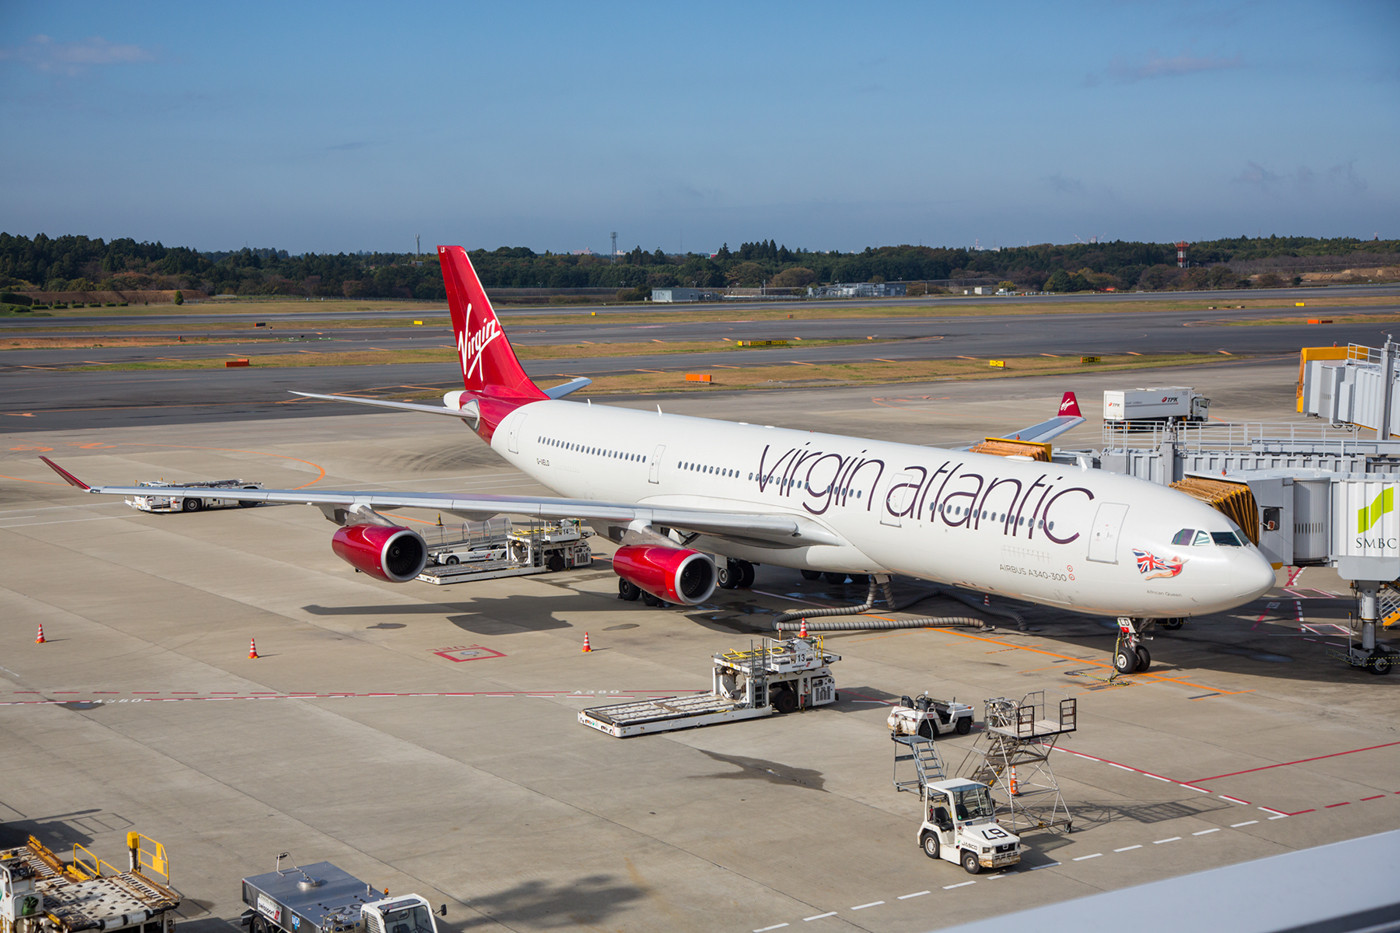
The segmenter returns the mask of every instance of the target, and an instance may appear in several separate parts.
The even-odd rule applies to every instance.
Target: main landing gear
[[[747,589],[753,585],[755,578],[755,570],[753,564],[747,561],[732,559],[722,559],[717,568],[717,585],[724,589]]]

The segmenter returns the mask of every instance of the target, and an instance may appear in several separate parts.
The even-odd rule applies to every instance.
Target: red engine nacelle
[[[342,559],[364,573],[383,581],[400,583],[415,579],[427,562],[427,547],[422,537],[412,530],[403,527],[366,524],[356,524],[339,528],[332,539],[332,550]]]
[[[613,559],[613,568],[618,575],[649,594],[668,602],[695,605],[709,598],[716,586],[716,568],[712,559],[706,554],[694,550],[668,547],[660,545],[634,545],[618,548]]]

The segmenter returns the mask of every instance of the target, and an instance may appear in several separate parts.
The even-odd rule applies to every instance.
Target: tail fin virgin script
[[[520,400],[534,400],[547,398],[525,373],[508,341],[466,252],[461,246],[438,246],[439,255],[464,383],[464,389],[471,395]]]

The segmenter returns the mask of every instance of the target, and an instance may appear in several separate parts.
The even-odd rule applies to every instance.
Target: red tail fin
[[[1064,395],[1058,411],[1058,415],[1063,416],[1078,417],[1082,417],[1075,394],[1071,391],[1067,391]]]
[[[439,256],[466,391],[474,396],[525,401],[541,400],[548,397],[536,387],[522,368],[502,329],[466,252],[461,246],[438,246]]]

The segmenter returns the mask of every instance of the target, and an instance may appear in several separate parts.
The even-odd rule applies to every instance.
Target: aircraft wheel
[[[195,512],[200,511],[203,505],[202,501],[197,498],[187,498],[182,500],[181,506],[181,510],[187,512]]]
[[[919,736],[926,739],[932,739],[934,736],[934,728],[931,722],[926,719],[919,723],[917,730]]]
[[[825,572],[822,575],[826,582],[833,584],[845,584],[848,575],[840,573]]]
[[[727,560],[717,568],[717,585],[724,589],[736,589],[741,585],[743,576],[737,561]]]
[[[1172,631],[1179,630],[1185,623],[1185,619],[1181,618],[1170,618],[1160,620],[1158,624],[1164,629]]]
[[[981,866],[976,853],[965,850],[961,856],[961,862],[962,866],[967,873],[975,875],[980,873]]]
[[[816,580],[820,579],[822,575],[821,572],[813,570],[804,569],[800,571],[802,578],[808,580]]]
[[[755,567],[750,561],[739,561],[741,576],[739,587],[745,589],[751,588],[755,581]]]
[[[1136,672],[1144,673],[1149,670],[1151,662],[1151,656],[1146,647],[1142,645],[1138,645],[1135,650],[1137,661]]]
[[[451,566],[460,564],[460,560],[458,556],[454,554],[447,556],[444,562],[447,565]]]
[[[930,858],[935,860],[940,858],[940,843],[938,835],[930,831],[924,833],[921,845],[926,855]]]
[[[657,597],[642,590],[641,595],[642,602],[649,607],[660,607],[664,605],[664,601]]]
[[[1116,649],[1113,660],[1113,664],[1115,671],[1121,674],[1129,674],[1135,670],[1138,662],[1138,657],[1133,649],[1125,645]]]
[[[971,717],[963,717],[957,720],[956,726],[956,730],[959,735],[966,735],[971,732],[973,723]]]
[[[630,581],[624,578],[619,578],[618,589],[618,598],[627,601],[635,601],[641,596],[641,592],[640,588]]]
[[[1383,676],[1387,674],[1391,671],[1393,664],[1392,658],[1390,655],[1377,650],[1370,657],[1369,669],[1374,674]]]

